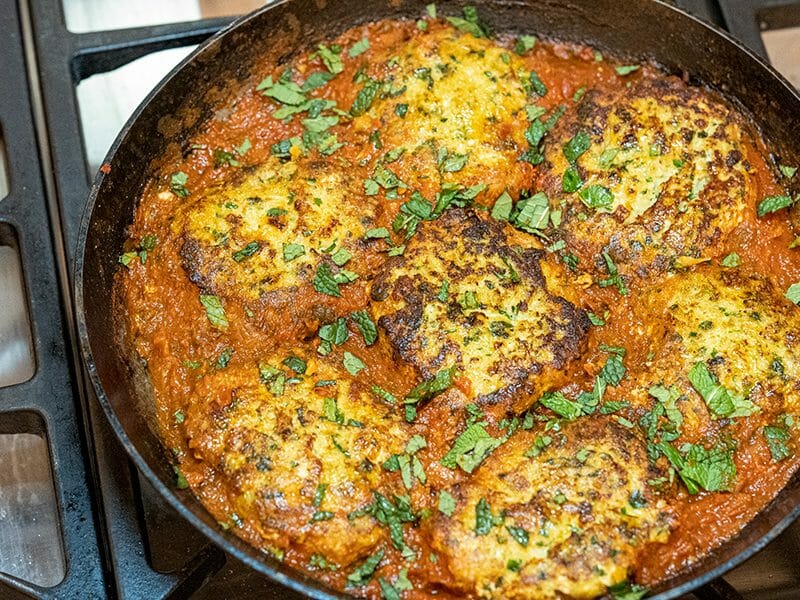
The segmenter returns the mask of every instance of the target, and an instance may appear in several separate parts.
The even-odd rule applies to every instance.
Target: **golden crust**
[[[368,197],[357,203],[346,200],[357,194],[363,195],[362,184],[348,175],[346,167],[336,167],[331,160],[307,159],[300,158],[285,163],[272,159],[231,183],[209,191],[200,198],[189,202],[173,223],[173,228],[183,239],[181,254],[189,278],[207,293],[255,301],[266,295],[310,284],[320,263],[330,261],[330,256],[342,247],[354,256],[362,255],[368,246],[362,236],[373,224],[380,209],[378,202]]]
[[[714,254],[716,245],[740,223],[754,202],[755,189],[743,148],[745,135],[732,111],[707,91],[688,87],[669,78],[638,83],[620,93],[588,92],[580,105],[557,124],[547,144],[544,184],[554,206],[564,204],[560,234],[569,251],[579,257],[579,267],[599,276],[607,274],[602,252],[608,252],[623,274],[642,276],[668,270],[679,257],[699,258]],[[562,147],[580,131],[588,134],[592,144],[575,162],[583,184],[579,191],[565,193],[562,179],[570,165]],[[606,189],[613,197],[609,204],[596,208],[588,207],[580,198],[596,185]]]
[[[626,579],[633,564],[647,542],[666,541],[670,520],[664,501],[655,496],[646,482],[659,474],[649,464],[643,442],[628,429],[605,417],[586,422],[566,424],[561,431],[519,431],[481,466],[472,479],[448,490],[456,500],[453,515],[438,514],[429,525],[433,546],[446,562],[446,567],[461,589],[483,597],[544,599],[561,597],[590,598],[602,594],[607,587]],[[495,517],[493,524],[476,533],[482,501]],[[550,443],[534,456],[537,438],[546,437]]]
[[[372,63],[385,71],[384,77],[391,82],[390,92],[374,104],[368,112],[354,120],[353,129],[367,135],[377,128],[385,148],[403,148],[405,153],[390,167],[409,188],[422,190],[423,195],[431,196],[445,183],[456,183],[465,187],[482,184],[488,185],[487,197],[494,199],[507,188],[516,194],[527,186],[525,165],[516,159],[527,147],[523,133],[527,125],[524,108],[529,99],[522,83],[527,74],[519,58],[494,42],[461,33],[451,28],[440,28],[424,36],[414,38],[399,48],[394,48],[387,56],[373,59]],[[398,104],[406,108],[405,117],[397,116]],[[463,166],[459,166],[457,156],[465,157]]]
[[[494,402],[511,397],[518,412],[528,407],[529,398],[564,383],[564,368],[581,354],[589,324],[585,313],[568,302],[547,292],[539,264],[542,252],[510,245],[507,235],[509,225],[485,220],[469,211],[454,209],[433,222],[423,224],[409,243],[403,255],[388,261],[374,282],[371,292],[375,314],[398,356],[419,368],[424,378],[430,378],[440,369],[457,365],[461,374],[470,383],[471,395]]]
[[[331,366],[313,357],[308,358],[305,373],[299,375],[281,363],[287,355],[304,356],[301,352],[275,356],[261,364],[261,369],[271,367],[282,373],[265,383],[257,365],[232,365],[204,377],[196,387],[195,400],[186,410],[185,424],[189,445],[196,457],[213,466],[237,493],[236,510],[240,518],[257,526],[265,542],[281,549],[289,539],[306,544],[330,563],[344,567],[368,552],[386,534],[372,518],[349,520],[348,513],[367,507],[373,500],[373,490],[392,489],[380,467],[392,453],[401,452],[410,435],[394,410],[379,403],[374,397]],[[276,395],[273,382],[283,376],[283,390]],[[320,486],[325,488],[320,502]]]

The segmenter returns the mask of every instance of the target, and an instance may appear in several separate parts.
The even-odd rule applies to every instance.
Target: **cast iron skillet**
[[[76,306],[80,340],[86,367],[111,425],[138,468],[180,514],[226,552],[282,584],[313,597],[333,597],[337,595],[311,579],[283,565],[221,529],[191,492],[175,490],[173,470],[151,420],[152,402],[143,368],[120,342],[112,295],[117,260],[144,184],[162,161],[176,156],[199,125],[246,84],[255,61],[284,61],[290,56],[356,24],[387,17],[420,17],[428,0],[384,0],[373,2],[354,0],[278,0],[241,19],[202,45],[157,86],[126,124],[106,158],[110,171],[96,174],[81,227],[75,270]],[[800,164],[800,146],[795,138],[800,122],[800,95],[774,70],[726,34],[658,0],[470,0],[491,30],[524,33],[588,43],[625,59],[651,59],[693,83],[712,86],[742,105],[755,119],[774,152],[784,164]],[[673,598],[706,584],[760,550],[800,515],[800,476],[796,475],[781,493],[739,535],[695,565],[652,591],[661,600]],[[464,2],[438,2],[440,14],[459,15]]]

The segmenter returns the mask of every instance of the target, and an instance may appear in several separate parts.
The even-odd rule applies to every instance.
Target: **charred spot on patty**
[[[548,293],[539,263],[543,255],[539,250],[511,245],[506,234],[508,225],[482,219],[473,212],[461,209],[448,211],[436,221],[424,223],[409,242],[403,255],[389,260],[375,280],[371,292],[378,321],[399,356],[417,367],[424,378],[430,378],[440,369],[456,365],[469,383],[472,395],[490,401],[499,401],[526,394],[535,395],[559,383],[566,365],[579,356],[588,328],[587,314],[565,300]],[[524,410],[526,399],[514,400]]]

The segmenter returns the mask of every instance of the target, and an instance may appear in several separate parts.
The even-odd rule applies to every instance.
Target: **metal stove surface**
[[[61,0],[0,0],[0,22],[6,35],[0,42],[0,89],[18,91],[0,96],[0,126],[6,140],[10,186],[7,198],[0,200],[0,305],[28,308],[24,315],[0,312],[0,458],[10,455],[11,446],[24,449],[11,471],[25,471],[50,453],[43,470],[52,465],[53,486],[34,489],[7,482],[0,466],[0,564],[6,571],[15,558],[6,548],[20,531],[4,525],[6,512],[18,509],[8,498],[7,491],[49,500],[58,510],[55,521],[38,519],[35,539],[47,541],[32,552],[26,581],[0,573],[0,597],[75,598],[294,598],[299,596],[248,569],[213,546],[169,508],[134,469],[113,434],[77,363],[68,271],[91,174],[75,87],[92,75],[107,72],[155,51],[197,44],[231,20],[227,17],[109,31],[70,32],[66,27]],[[726,580],[686,598],[800,599],[800,524],[796,523],[763,551],[727,575]],[[777,0],[683,0],[675,3],[705,19],[721,24],[762,55],[766,52],[759,30],[800,26],[800,4]],[[4,282],[22,278],[26,303]],[[11,381],[3,380],[3,361],[13,362]],[[14,350],[5,350],[5,335],[15,340]]]

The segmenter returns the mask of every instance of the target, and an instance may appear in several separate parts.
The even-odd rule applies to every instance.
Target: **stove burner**
[[[66,30],[61,0],[0,0],[0,55],[3,59],[0,75],[0,122],[8,152],[9,195],[0,202],[0,218],[18,238],[33,333],[36,372],[26,382],[0,389],[0,434],[27,433],[47,440],[52,464],[66,567],[63,581],[45,589],[0,573],[0,597],[28,595],[38,598],[221,598],[295,598],[300,596],[257,574],[209,544],[202,535],[180,519],[133,468],[106,421],[79,364],[70,291],[70,267],[90,177],[85,159],[75,85],[92,75],[111,71],[149,53],[199,43],[230,22],[229,18],[76,34]],[[730,573],[726,580],[717,580],[694,593],[701,600],[788,598],[800,596],[800,574],[795,563],[800,547],[800,526],[796,525],[747,563]],[[723,26],[759,54],[766,56],[760,29],[800,25],[800,6],[777,0],[677,0],[673,3],[700,17]],[[54,306],[63,308],[54,316]]]

